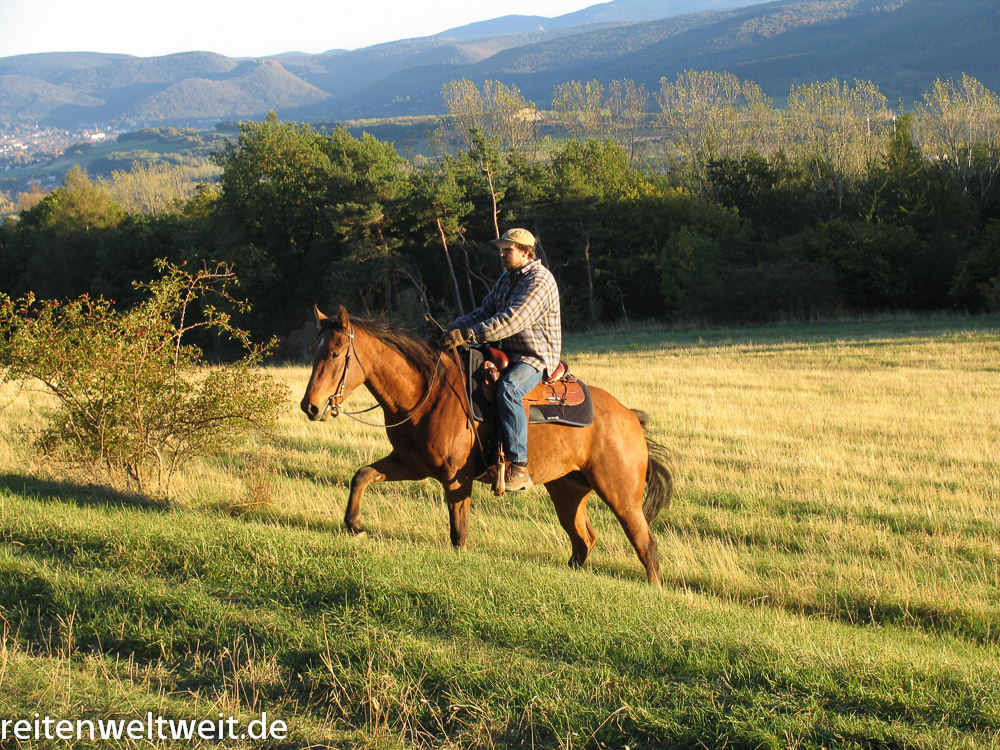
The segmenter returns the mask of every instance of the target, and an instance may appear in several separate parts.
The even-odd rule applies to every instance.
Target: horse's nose
[[[315,421],[318,417],[320,413],[320,408],[306,399],[301,402],[301,408],[303,411],[310,419]]]

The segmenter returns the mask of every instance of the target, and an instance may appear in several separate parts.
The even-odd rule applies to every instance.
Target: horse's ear
[[[314,304],[314,314],[316,326],[318,331],[322,326],[323,322],[330,319],[320,311],[317,305]]]
[[[342,306],[339,307],[337,322],[340,329],[345,331],[349,330],[349,318],[346,309]]]

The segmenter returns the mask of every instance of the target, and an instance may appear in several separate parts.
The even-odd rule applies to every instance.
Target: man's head
[[[500,237],[490,242],[500,249],[503,267],[507,270],[517,270],[535,258],[535,237],[528,231],[521,228],[515,228],[507,231]]]

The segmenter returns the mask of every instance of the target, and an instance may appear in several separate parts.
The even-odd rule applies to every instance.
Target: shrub
[[[961,266],[952,283],[950,295],[955,303],[974,311],[1000,312],[1000,221],[992,221],[985,228],[982,239],[979,244]]]
[[[842,312],[842,302],[835,270],[830,264],[787,259],[772,263],[763,263],[755,267],[733,267],[722,270],[714,284],[705,291],[710,319],[744,323],[759,322],[771,322],[785,319],[808,320],[814,317],[827,317]]]
[[[227,292],[236,280],[230,269],[222,264],[192,272],[160,261],[161,279],[145,285],[134,285],[148,296],[126,312],[118,312],[111,301],[86,294],[65,303],[37,299],[31,293],[15,301],[0,297],[0,359],[4,379],[36,379],[55,395],[58,405],[38,439],[47,455],[68,460],[97,478],[147,494],[157,492],[170,496],[171,481],[179,468],[192,458],[225,452],[254,433],[272,428],[287,397],[285,388],[257,366],[274,345],[252,345],[246,333],[231,324],[229,315],[211,304],[211,298],[245,308]],[[184,335],[197,328],[213,330],[239,341],[244,357],[229,365],[205,367],[200,349],[183,341]]]

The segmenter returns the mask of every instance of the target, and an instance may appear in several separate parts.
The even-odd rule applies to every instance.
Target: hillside
[[[0,124],[73,127],[83,123],[147,124],[258,117],[273,109],[281,116],[303,120],[332,120],[441,112],[440,93],[443,83],[464,77],[479,81],[491,78],[518,85],[528,97],[545,107],[554,85],[571,80],[630,78],[655,90],[662,76],[670,78],[685,70],[727,70],[760,84],[769,95],[782,98],[793,84],[833,78],[873,80],[890,99],[919,100],[936,79],[971,74],[992,89],[1000,88],[1000,52],[994,42],[1000,11],[992,0],[790,0],[747,6],[745,0],[616,0],[557,18],[507,16],[421,38],[320,55],[288,54],[253,62],[235,60],[204,51],[150,58],[84,53],[58,53],[0,58]]]
[[[186,78],[163,89],[144,99],[123,113],[127,119],[142,121],[158,121],[177,118],[190,119],[208,119],[221,116],[252,117],[273,109],[283,110],[319,102],[329,97],[328,94],[289,72],[275,60],[256,60],[241,63],[230,72],[215,78],[199,77]]]
[[[90,107],[102,106],[101,100],[69,88],[53,84],[33,78],[19,75],[0,75],[0,114],[0,122],[4,121],[7,113],[16,113],[20,117],[32,120],[42,120],[51,112],[65,106]]]
[[[518,85],[528,97],[545,106],[555,84],[570,80],[629,78],[656,90],[661,76],[671,78],[685,70],[727,70],[760,84],[770,96],[782,97],[793,84],[833,78],[873,80],[890,99],[919,100],[935,79],[971,74],[993,89],[1000,87],[1000,55],[992,39],[999,20],[997,8],[985,0],[963,0],[945,5],[934,0],[897,0],[892,4],[876,0],[827,0],[823,2],[786,0],[743,9],[691,15],[640,24],[584,30],[576,34],[505,50],[472,66],[410,69],[383,80],[352,98],[350,112],[356,113],[387,106],[407,95],[409,111],[416,112],[435,106],[441,84],[464,75],[474,80],[497,79]]]
[[[359,90],[376,83],[403,70],[436,66],[460,67],[477,63],[509,48],[515,48],[542,38],[542,34],[527,35],[503,35],[461,40],[442,37],[431,37],[407,40],[374,46],[351,52],[343,52],[324,55],[305,55],[280,58],[281,65],[290,72],[338,98],[347,98]]]
[[[510,15],[447,30],[436,36],[454,38],[517,33],[548,32],[586,26],[610,24],[620,25],[697,13],[720,10],[757,4],[757,0],[617,0],[592,6],[554,18],[535,16]]]

